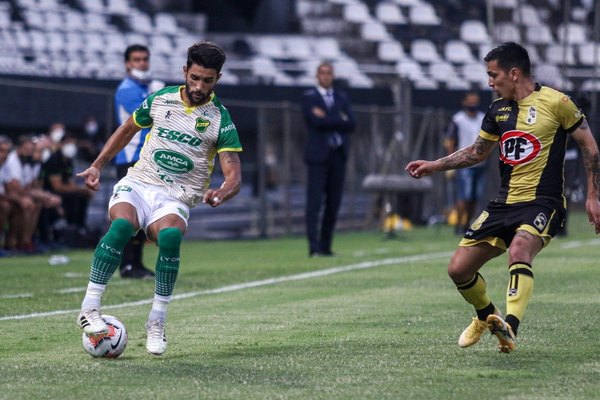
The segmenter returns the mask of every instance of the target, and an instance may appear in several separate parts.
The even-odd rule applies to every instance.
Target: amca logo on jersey
[[[542,147],[541,142],[533,135],[526,132],[516,130],[512,130],[504,133],[501,138],[500,145],[500,157],[503,162],[510,165],[515,165],[528,163],[538,155]]]
[[[202,139],[193,136],[188,134],[177,131],[159,127],[157,129],[157,136],[169,140],[178,142],[183,144],[187,144],[193,147],[197,147],[202,143]]]

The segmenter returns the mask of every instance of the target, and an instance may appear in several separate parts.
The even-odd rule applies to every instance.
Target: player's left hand
[[[205,194],[203,197],[203,203],[207,204],[214,208],[218,206],[223,203],[223,198],[220,194],[218,190],[209,189]]]

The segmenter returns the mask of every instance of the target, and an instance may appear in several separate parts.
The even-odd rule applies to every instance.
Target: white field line
[[[441,258],[449,258],[454,252],[439,252],[426,254],[384,259],[364,262],[314,271],[243,283],[224,286],[219,288],[183,293],[173,296],[173,300],[180,300],[200,296],[225,293],[286,282],[317,278],[335,274],[384,266],[398,264],[404,264],[414,262],[426,261]],[[69,310],[59,310],[27,314],[0,317],[0,321],[28,319],[75,313],[80,312],[79,308]],[[101,307],[105,310],[110,309],[115,309],[150,304],[154,301],[151,299],[139,300],[141,301],[130,302]]]
[[[256,287],[271,285],[284,282],[316,278],[335,274],[357,270],[366,269],[395,264],[405,264],[411,262],[425,261],[440,258],[450,257],[454,252],[440,252],[417,255],[362,262],[360,263],[291,275],[225,286],[218,288],[179,294],[173,296],[173,300],[179,300],[198,296],[216,294],[231,292]],[[75,313],[80,309],[73,309],[71,310],[59,310],[44,312],[0,317],[0,321],[28,319]],[[593,239],[584,241],[572,241],[559,244],[561,248],[572,248],[597,245],[600,244],[600,239]],[[141,305],[152,304],[152,299],[139,300],[141,301],[123,303],[109,306],[104,306],[103,309],[116,309]]]

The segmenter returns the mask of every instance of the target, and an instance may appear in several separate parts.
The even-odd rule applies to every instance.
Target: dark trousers
[[[345,175],[345,157],[341,149],[331,151],[328,161],[321,164],[308,164],[308,175],[307,198],[305,215],[306,219],[306,231],[309,244],[309,253],[330,253],[332,244],[334,230],[342,198]],[[319,219],[323,209],[321,223],[319,229]]]
[[[146,240],[146,236],[143,230],[140,229],[137,233],[127,244],[124,249],[120,268],[123,269],[127,265],[131,265],[135,268],[143,265],[143,247]],[[127,164],[117,165],[117,175],[118,179],[123,178],[127,174],[127,170],[136,163]]]

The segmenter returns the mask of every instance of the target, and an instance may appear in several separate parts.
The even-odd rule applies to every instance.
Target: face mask
[[[478,106],[466,106],[464,107],[466,111],[470,113],[474,113],[478,111]]]
[[[31,156],[19,156],[19,158],[22,164],[29,164],[33,163],[33,157]]]
[[[47,148],[46,148],[42,150],[41,155],[41,159],[42,163],[44,163],[50,158],[51,154],[51,150]]]
[[[97,132],[98,130],[98,126],[97,122],[93,121],[86,123],[85,130],[86,134],[90,136],[94,136]]]
[[[75,157],[77,153],[77,146],[73,143],[64,144],[61,150],[64,157],[71,159]]]
[[[152,79],[151,78],[152,75],[150,70],[144,71],[137,69],[133,69],[133,67],[130,71],[130,75],[135,79],[141,82],[148,82]]]
[[[61,140],[65,133],[64,129],[60,128],[56,129],[55,129],[50,132],[50,137],[52,141],[52,142],[57,143]]]

